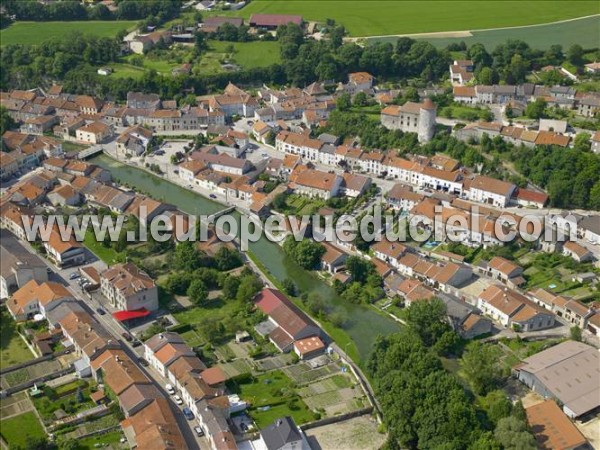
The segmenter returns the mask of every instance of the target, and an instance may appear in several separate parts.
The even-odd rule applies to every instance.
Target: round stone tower
[[[428,98],[422,104],[420,110],[418,128],[418,138],[419,142],[427,142],[431,140],[434,134],[436,122],[436,107],[432,100]]]

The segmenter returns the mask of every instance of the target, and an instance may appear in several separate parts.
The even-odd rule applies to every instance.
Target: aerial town
[[[600,16],[584,2],[569,17],[549,6],[544,19],[518,22],[487,5],[497,22],[465,22],[441,1],[438,22],[455,18],[458,24],[436,27],[412,17],[365,22],[376,17],[357,3],[318,12],[320,3],[296,2],[296,9],[272,1],[28,1],[2,3],[0,102],[0,313],[0,447],[10,450],[165,449],[316,450],[401,448],[412,449],[600,450]]]

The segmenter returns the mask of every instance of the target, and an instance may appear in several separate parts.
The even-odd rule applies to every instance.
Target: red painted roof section
[[[151,312],[142,307],[141,309],[129,311],[119,311],[112,314],[114,318],[120,321],[130,320],[133,319],[148,316]]]
[[[269,288],[265,288],[260,292],[256,298],[256,304],[261,311],[265,314],[270,315],[272,311],[283,303],[286,303],[287,298],[279,291],[274,289]]]

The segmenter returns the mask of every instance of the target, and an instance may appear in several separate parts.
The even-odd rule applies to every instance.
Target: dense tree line
[[[311,239],[304,239],[300,241],[297,241],[292,234],[285,239],[283,246],[284,252],[289,256],[299,265],[305,269],[309,270],[318,268],[322,257],[326,250],[322,244]]]
[[[120,44],[114,39],[97,37],[78,33],[74,33],[67,38],[51,38],[38,46],[10,45],[2,48],[0,61],[3,68],[1,72],[1,83],[3,88],[29,88],[38,85],[48,85],[52,79],[60,80],[83,69],[82,73],[85,73],[85,68],[89,68],[89,72],[96,72],[92,67],[115,61],[120,54]]]
[[[518,170],[535,184],[547,190],[552,206],[568,208],[600,209],[600,156],[589,151],[581,151],[575,148],[565,148],[554,146],[538,146],[530,148],[524,146],[512,149],[511,158]]]
[[[181,0],[116,0],[117,9],[113,14],[105,5],[100,4],[89,7],[83,6],[81,2],[73,0],[66,0],[46,3],[42,3],[35,0],[3,0],[3,7],[8,15],[15,16],[18,21],[70,21],[93,20],[131,20],[146,19],[150,17],[155,17],[161,23],[178,15],[182,4]]]
[[[471,384],[471,374],[478,383],[476,392],[481,394],[476,403],[471,393],[465,390],[456,377],[445,370],[438,355],[460,352],[460,340],[447,324],[445,304],[440,300],[434,299],[429,301],[419,301],[408,307],[406,319],[408,326],[398,333],[378,338],[366,366],[382,408],[388,432],[387,448],[479,450],[486,449],[492,450],[511,449],[532,450],[536,448],[534,438],[528,431],[524,411],[520,403],[513,405],[503,391],[489,389],[498,381],[496,368],[500,365],[493,344],[470,344],[461,361],[467,359],[462,365]]]

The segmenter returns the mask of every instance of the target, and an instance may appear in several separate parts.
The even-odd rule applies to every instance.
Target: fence
[[[346,413],[321,419],[305,424],[299,426],[302,431],[305,431],[314,428],[340,422],[372,413],[374,407],[370,406],[368,407]]]
[[[47,361],[67,353],[70,349],[64,349],[64,350],[54,353],[33,359],[25,362],[13,365],[0,370],[0,376],[20,369],[34,365],[40,362]]]
[[[43,382],[54,379],[75,371],[74,365],[68,367],[59,371],[36,378],[12,387],[8,388],[0,393],[0,397],[3,398],[12,395],[12,393],[18,392],[27,389],[31,387],[35,384]]]

